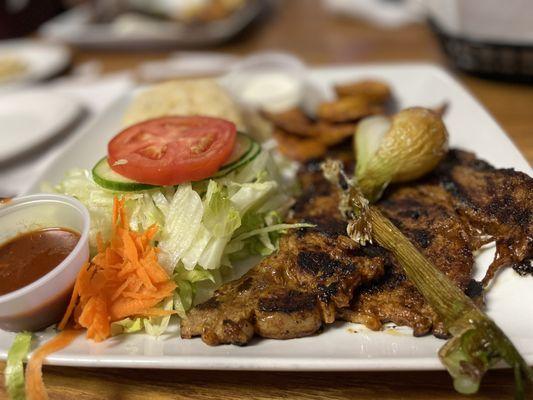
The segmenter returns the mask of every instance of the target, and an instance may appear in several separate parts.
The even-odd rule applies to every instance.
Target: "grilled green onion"
[[[373,230],[373,236],[380,245],[392,252],[404,270],[407,276],[416,286],[437,314],[442,318],[446,327],[453,337],[439,350],[439,357],[453,378],[455,388],[459,393],[470,394],[477,392],[484,373],[492,366],[502,359],[515,371],[516,388],[515,399],[524,399],[522,377],[533,382],[533,373],[511,342],[495,323],[474,304],[472,300],[468,297],[425,257],[417,249],[376,207],[370,207],[369,215]]]

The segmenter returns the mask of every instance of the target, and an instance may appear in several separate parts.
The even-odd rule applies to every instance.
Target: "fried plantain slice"
[[[261,114],[277,128],[292,134],[304,137],[316,136],[319,133],[313,129],[315,122],[310,119],[300,108],[291,108],[289,110],[277,113],[264,112]]]
[[[337,100],[330,102],[322,103],[317,110],[317,116],[321,119],[329,122],[340,123],[357,121],[367,116],[384,113],[384,108],[381,106],[370,102],[362,95],[343,97]]]
[[[319,140],[312,138],[305,138],[296,136],[279,129],[274,129],[273,136],[278,144],[278,148],[280,152],[289,158],[296,161],[304,162],[314,158],[317,158],[325,154],[327,150],[327,146]]]
[[[327,146],[333,146],[339,144],[348,138],[352,137],[354,135],[357,125],[356,123],[340,123],[336,124],[319,121],[312,128],[313,136],[322,143]]]
[[[376,104],[384,104],[392,98],[392,92],[389,86],[384,82],[373,80],[362,80],[354,83],[340,84],[335,86],[335,91],[340,98],[344,97],[361,96],[371,103]]]

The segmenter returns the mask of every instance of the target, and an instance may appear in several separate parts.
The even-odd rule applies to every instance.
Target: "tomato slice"
[[[114,137],[108,144],[108,157],[111,168],[116,172],[126,177],[142,183],[168,186],[190,181],[202,180],[215,173],[231,155],[236,139],[236,128],[234,124],[223,119],[200,116],[192,117],[165,117],[148,120],[128,127]]]

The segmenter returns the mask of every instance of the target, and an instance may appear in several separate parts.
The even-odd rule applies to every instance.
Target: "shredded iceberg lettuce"
[[[99,232],[106,241],[110,238],[112,226],[110,218],[112,211],[114,193],[103,189],[93,182],[89,171],[81,169],[75,169],[68,172],[64,179],[54,188],[54,191],[77,198],[81,202],[88,208],[91,217],[90,236],[90,244],[93,249],[96,248],[96,237]],[[47,190],[44,186],[42,190]]]
[[[95,247],[97,234],[101,233],[105,241],[110,237],[113,196],[126,196],[126,209],[130,216],[131,229],[144,230],[154,224],[160,228],[155,238],[159,252],[159,261],[174,278],[178,287],[174,296],[160,305],[164,309],[174,309],[182,318],[193,303],[196,283],[204,282],[220,283],[221,267],[231,267],[231,261],[254,255],[267,255],[276,250],[280,233],[287,229],[303,227],[303,224],[282,224],[280,216],[284,214],[292,204],[291,189],[283,180],[268,152],[263,150],[253,161],[221,178],[137,192],[115,192],[102,188],[93,181],[89,171],[77,169],[69,172],[59,184],[54,187],[54,191],[75,197],[87,206],[91,217],[91,246]],[[113,334],[143,331],[157,336],[164,332],[171,317],[127,319],[113,323]]]
[[[139,317],[135,318],[126,318],[122,320],[113,322],[111,324],[111,336],[115,336],[126,333],[133,333],[138,332],[144,329],[144,318]]]
[[[174,310],[176,310],[179,316],[182,318],[186,316],[186,312],[190,309],[193,303],[196,290],[196,284],[200,282],[209,281],[213,284],[216,284],[218,280],[214,273],[201,268],[197,268],[192,270],[188,270],[178,267],[173,277],[178,286],[178,289],[174,296]]]
[[[126,318],[122,320],[111,323],[111,335],[114,336],[126,333],[135,333],[143,330],[149,335],[157,337],[163,334],[166,330],[170,321],[171,315],[166,316],[156,317],[148,317]],[[170,297],[163,301],[160,307],[164,310],[168,310],[170,311],[174,309],[174,297]]]
[[[170,321],[171,316],[170,314],[166,316],[145,318],[144,321],[144,326],[146,333],[152,336],[159,336],[163,334],[166,330],[168,326]],[[164,300],[161,306],[163,310],[171,311],[174,307],[174,300],[172,296]]]
[[[192,244],[201,225],[202,218],[204,214],[204,206],[201,197],[197,192],[193,190],[190,183],[186,183],[178,186],[168,208],[168,212],[164,215],[164,224],[161,228],[161,239],[158,246],[160,250],[160,263],[167,268],[168,272],[172,273],[185,252]]]

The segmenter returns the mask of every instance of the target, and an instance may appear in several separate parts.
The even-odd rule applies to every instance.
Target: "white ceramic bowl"
[[[38,229],[54,227],[68,228],[81,234],[79,240],[72,252],[57,266],[51,271],[32,283],[15,291],[0,296],[0,329],[13,331],[41,329],[58,321],[64,311],[77,275],[80,269],[89,258],[89,246],[88,242],[90,219],[87,209],[77,200],[71,197],[51,194],[38,194],[16,198],[0,209],[0,244],[22,233]]]

